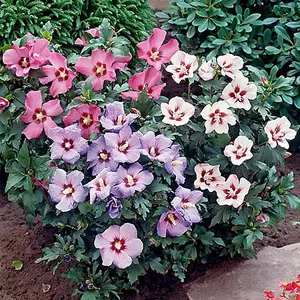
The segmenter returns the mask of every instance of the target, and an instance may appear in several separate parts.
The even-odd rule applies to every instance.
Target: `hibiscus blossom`
[[[167,71],[173,74],[172,77],[176,83],[180,83],[183,80],[187,78],[192,78],[194,74],[198,67],[198,63],[197,59],[194,55],[190,55],[182,51],[177,51],[171,58],[171,63],[173,64],[166,67],[166,71]]]
[[[118,167],[119,163],[114,160],[112,156],[112,149],[106,144],[104,136],[100,136],[97,140],[93,141],[87,153],[87,160],[89,163],[89,168],[93,168],[92,173],[93,176],[97,175],[101,171],[106,168],[111,171],[115,171]]]
[[[225,54],[227,55],[219,56],[217,59],[218,64],[221,68],[221,73],[223,76],[227,75],[229,77],[233,79],[237,74],[241,73],[239,70],[243,68],[243,60],[241,57],[232,55],[233,54]]]
[[[202,60],[202,63],[198,71],[198,74],[201,79],[205,81],[208,81],[214,78],[216,74],[216,71],[213,66],[215,66],[214,65],[211,60],[208,61]]]
[[[92,28],[88,30],[85,30],[85,34],[86,33],[90,34],[93,38],[97,38],[100,37],[100,33],[99,30],[95,28]],[[79,45],[84,46],[88,44],[84,36],[84,34],[81,39],[79,38],[78,37],[75,41],[75,45]]]
[[[53,121],[51,117],[57,116],[63,113],[63,110],[58,99],[51,100],[43,104],[42,101],[42,95],[40,91],[31,91],[26,95],[25,106],[26,111],[21,118],[22,121],[29,124],[22,132],[26,137],[28,139],[38,138],[44,130],[47,136],[49,136],[51,128],[57,127],[57,124]]]
[[[294,130],[290,128],[291,124],[288,119],[285,116],[271,121],[268,121],[264,129],[268,137],[268,142],[272,148],[274,148],[278,145],[286,149],[289,149],[289,144],[287,140],[293,140],[295,137],[297,132]]]
[[[100,249],[100,253],[102,258],[102,266],[109,266],[112,264],[119,268],[124,269],[132,264],[132,259],[138,257],[142,253],[143,249],[143,244],[141,240],[137,238],[137,231],[134,225],[129,223],[126,223],[121,226],[115,225],[111,226],[101,234],[99,234],[96,236],[94,244],[96,248]]]
[[[174,210],[181,212],[186,220],[191,223],[197,223],[201,220],[198,209],[195,205],[197,203],[202,199],[203,195],[204,194],[200,191],[192,191],[182,187],[180,186],[176,189],[175,194],[175,198],[171,201],[171,205],[176,209]]]
[[[127,125],[133,120],[139,117],[137,114],[130,113],[127,115],[125,115],[123,103],[119,102],[112,102],[114,103],[107,104],[105,111],[105,115],[101,117],[101,120],[100,120],[102,127],[110,131],[118,131],[120,130]]]
[[[225,179],[221,174],[219,169],[220,165],[212,166],[206,163],[202,163],[204,164],[199,164],[195,166],[196,179],[194,183],[195,188],[199,188],[202,190],[208,189],[211,192],[215,191],[218,186],[223,184],[225,181]]]
[[[63,212],[67,212],[77,207],[78,203],[82,202],[86,199],[87,195],[82,185],[82,181],[84,178],[84,174],[79,171],[73,171],[68,174],[62,169],[57,169],[53,175],[48,191],[52,201],[57,203],[56,208]]]
[[[29,48],[29,52],[30,58],[32,58],[33,59],[35,64],[37,63],[40,67],[41,66],[47,63],[49,59],[49,57],[51,53],[48,47],[49,45],[49,41],[46,39],[37,39],[35,42],[33,39],[26,43],[26,44],[30,45]]]
[[[131,163],[135,162],[139,159],[140,155],[141,145],[140,139],[142,135],[140,132],[136,132],[132,133],[130,126],[125,126],[117,133],[107,133],[104,135],[105,141],[112,151],[113,158],[116,162],[123,163],[128,162],[126,163]]]
[[[251,110],[251,105],[249,100],[254,100],[257,96],[257,87],[254,83],[248,84],[248,79],[241,74],[235,76],[234,80],[226,86],[222,93],[221,97],[230,107],[243,109],[247,110]]]
[[[229,108],[229,105],[223,101],[219,101],[211,105],[209,104],[205,106],[201,113],[201,116],[207,121],[205,122],[206,132],[204,133],[209,133],[213,131],[215,131],[219,134],[226,133],[228,133],[229,129],[229,128],[228,124],[232,125],[236,125],[236,120],[232,112]]]
[[[183,98],[179,97],[172,97],[174,98],[170,99],[169,103],[162,103],[161,105],[161,109],[164,116],[162,122],[172,125],[176,126],[180,126],[188,123],[191,117],[194,115],[195,111],[195,107],[191,104],[185,101],[184,100]]]
[[[78,106],[71,109],[69,113],[63,119],[64,125],[68,126],[72,124],[77,121],[78,121],[78,125],[79,127],[82,131],[82,136],[85,138],[89,138],[90,133],[99,132],[99,116],[101,111],[99,107],[95,105],[82,104]]]
[[[0,97],[0,114],[1,112],[2,111],[8,107],[9,107],[9,101],[6,99],[2,97]]]
[[[181,213],[176,211],[169,211],[163,214],[162,214],[158,222],[157,227],[157,233],[160,237],[173,236],[171,237],[175,236],[177,237],[183,235],[188,229],[190,225],[190,222],[186,221],[183,217]]]
[[[253,145],[253,141],[249,140],[246,136],[240,136],[236,138],[234,142],[226,146],[224,150],[224,155],[230,158],[233,165],[240,165],[245,161],[251,159],[253,156],[252,152],[251,154],[251,149]]]
[[[161,134],[156,136],[155,137],[155,132],[151,131],[145,134],[145,135],[141,137],[141,142],[142,148],[141,152],[142,154],[147,156],[150,160],[155,161],[165,162],[169,161],[171,155],[173,154],[171,149],[172,141],[168,138]]]
[[[115,57],[111,54],[101,49],[93,50],[91,57],[81,57],[75,65],[77,72],[81,73],[87,76],[92,79],[92,83],[93,89],[97,91],[103,89],[104,81],[108,81],[112,82],[116,80],[116,76],[115,69],[113,65],[115,62]]]
[[[46,84],[52,82],[50,89],[50,94],[55,97],[59,94],[65,93],[71,89],[73,80],[77,76],[72,70],[67,67],[67,59],[59,53],[54,52],[53,51],[49,57],[49,60],[52,65],[47,65],[42,67],[41,70],[45,75],[46,77],[38,79],[41,84]]]
[[[138,57],[147,61],[149,65],[154,66],[157,70],[161,69],[162,64],[170,62],[171,57],[179,50],[179,45],[178,40],[172,39],[166,44],[162,45],[165,39],[166,35],[166,31],[162,30],[158,28],[154,28],[153,32],[149,38],[145,41],[141,42],[137,44],[138,52]]]
[[[186,157],[180,157],[179,151],[180,147],[179,145],[173,145],[172,147],[171,145],[172,155],[170,153],[170,159],[169,159],[165,162],[164,166],[166,170],[171,176],[175,176],[175,179],[178,184],[183,184],[185,181],[184,172],[187,166],[187,161]]]
[[[220,205],[229,205],[234,207],[235,208],[239,207],[244,201],[245,196],[248,194],[251,184],[249,181],[244,178],[239,179],[235,174],[231,174],[223,185],[218,186],[216,192],[217,190],[217,203]]]
[[[117,171],[118,177],[119,178],[116,186],[112,190],[113,195],[119,198],[126,198],[134,195],[136,191],[140,192],[144,190],[146,186],[151,184],[154,178],[153,174],[148,171],[144,171],[142,166],[138,163],[134,163],[126,170],[124,167],[120,166]]]
[[[81,137],[81,129],[78,128],[77,125],[72,125],[65,128],[57,127],[51,129],[50,131],[49,138],[53,140],[54,142],[51,147],[51,160],[57,159],[61,159],[70,164],[75,164],[79,160],[81,155],[86,153],[89,147],[87,140]]]
[[[156,100],[160,97],[162,89],[164,88],[166,84],[159,84],[159,83],[162,78],[162,73],[154,68],[150,68],[142,72],[134,74],[129,80],[128,83],[129,87],[134,91],[124,92],[122,94],[122,98],[124,99],[131,98],[136,101],[138,101],[138,96],[142,93],[145,88],[146,88],[148,97],[152,98]]]
[[[103,200],[107,198],[110,195],[111,189],[117,182],[117,175],[115,172],[111,172],[107,169],[103,169],[96,177],[96,178],[91,181],[84,186],[90,190],[90,204],[92,204],[95,202],[96,198]]]

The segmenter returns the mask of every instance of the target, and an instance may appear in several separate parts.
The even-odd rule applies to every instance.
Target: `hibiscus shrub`
[[[1,137],[5,141],[8,178],[6,189],[10,201],[19,201],[25,209],[28,223],[32,223],[37,213],[42,216],[44,226],[57,227],[56,244],[44,249],[44,256],[37,261],[57,261],[56,269],[63,264],[71,269],[62,275],[78,285],[75,294],[82,294],[82,299],[119,299],[122,292],[133,287],[137,288],[138,278],[151,270],[161,274],[171,273],[183,281],[189,265],[196,260],[205,263],[210,256],[238,255],[254,257],[254,240],[263,238],[262,227],[274,224],[284,218],[288,203],[293,208],[300,208],[300,200],[289,192],[293,187],[293,173],[278,177],[275,166],[283,166],[284,159],[290,155],[288,142],[295,137],[296,131],[286,117],[276,118],[265,107],[265,102],[261,100],[262,88],[249,81],[252,68],[243,68],[243,59],[232,55],[219,56],[208,63],[179,50],[177,41],[172,39],[165,43],[166,32],[157,28],[146,41],[137,44],[137,53],[141,60],[134,75],[126,68],[131,56],[119,56],[113,45],[113,31],[106,21],[100,28],[101,40],[96,44],[87,42],[82,57],[71,55],[68,59],[55,51],[52,44],[43,39],[37,39],[29,35],[13,44],[12,48],[4,52],[3,60],[13,79],[6,81],[1,90]],[[163,69],[169,72],[176,83],[186,82],[186,91],[170,99],[160,95],[167,84],[161,82]]]
[[[215,56],[230,53],[241,56],[250,66],[258,68],[256,72],[258,76],[256,83],[263,77],[267,79],[263,87],[265,100],[273,111],[280,116],[287,116],[295,124],[299,124],[300,92],[300,67],[299,63],[300,37],[299,31],[300,23],[300,1],[287,1],[273,0],[259,1],[251,0],[247,1],[243,0],[207,0],[201,1],[185,0],[179,1],[173,0],[168,10],[157,13],[163,29],[170,31],[171,35],[176,36],[180,41],[183,50],[194,54],[205,56],[209,60]],[[263,73],[261,69],[266,69]]]

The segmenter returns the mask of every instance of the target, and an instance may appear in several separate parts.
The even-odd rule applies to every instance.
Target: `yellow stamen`
[[[102,76],[103,76],[106,70],[105,66],[101,64],[101,66],[97,66],[96,73],[101,75]]]
[[[99,156],[102,160],[107,160],[108,158],[108,154],[104,153],[100,153]]]
[[[102,187],[102,188],[106,186],[104,181],[101,177],[99,180],[99,186]]]
[[[154,147],[151,147],[149,152],[152,157],[156,157],[156,155],[157,155]]]
[[[131,175],[127,175],[126,177],[127,181],[127,184],[131,186],[132,186],[136,183],[134,183],[134,179]]]
[[[66,195],[72,194],[73,190],[73,188],[70,187],[66,188],[64,191],[63,189],[63,194]]]
[[[92,119],[89,113],[87,117],[83,117],[83,124],[89,126],[93,120]]]
[[[177,160],[176,161],[172,161],[171,165],[172,163],[172,166],[177,166],[182,165],[182,162]]]
[[[122,152],[124,152],[126,150],[128,150],[126,149],[130,146],[129,145],[126,141],[125,143],[119,146],[119,150]]]
[[[118,115],[117,120],[117,125],[122,125],[123,123],[122,124],[123,120],[123,116],[122,115]]]
[[[168,220],[174,225],[176,225],[176,221],[173,214],[168,214]]]

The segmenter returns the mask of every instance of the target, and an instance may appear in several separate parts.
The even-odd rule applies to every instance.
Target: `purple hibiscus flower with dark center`
[[[172,141],[168,138],[161,134],[157,136],[156,137],[154,132],[150,131],[145,134],[141,139],[142,149],[141,153],[149,158],[150,160],[163,162],[167,161],[172,154],[171,145],[172,145]]]
[[[82,181],[84,178],[84,174],[79,171],[73,171],[68,174],[62,169],[57,169],[53,175],[48,191],[52,201],[57,203],[56,208],[63,212],[67,212],[77,207],[78,203],[85,201],[87,194],[82,185]]]
[[[175,195],[176,197],[172,200],[171,204],[175,209],[177,211],[181,212],[183,216],[188,222],[193,223],[197,223],[201,221],[201,216],[200,218],[199,212],[195,204],[199,202],[202,198],[204,194],[200,191],[192,191],[186,188],[180,186],[175,190]]]
[[[121,166],[118,168],[117,172],[119,179],[117,184],[112,190],[112,194],[118,198],[126,198],[131,196],[137,191],[142,192],[146,187],[146,186],[151,184],[154,178],[153,174],[148,171],[143,170],[143,166],[138,163],[135,163],[130,166],[128,170]]]
[[[184,172],[187,166],[187,159],[184,157],[180,157],[179,150],[180,146],[178,145],[174,145],[171,147],[172,151],[171,159],[167,160],[165,163],[165,168],[167,171],[171,176],[175,176],[175,179],[178,184],[183,184],[185,181]]]
[[[92,143],[87,153],[87,160],[89,163],[89,168],[93,168],[92,172],[93,176],[95,176],[104,169],[106,168],[110,170],[111,171],[115,171],[118,167],[119,164],[113,159],[112,154],[112,149],[107,145],[103,136],[100,136],[99,138]]]
[[[160,219],[157,225],[157,234],[161,237],[172,236],[180,236],[185,233],[190,225],[190,222],[186,221],[183,217],[181,213],[176,211],[169,211],[161,215]]]
[[[140,157],[141,147],[140,139],[142,135],[140,132],[133,132],[129,126],[126,126],[121,129],[119,133],[106,133],[104,136],[106,144],[112,149],[112,153],[114,161],[121,163],[133,163],[137,161]]]
[[[96,198],[100,198],[102,200],[106,199],[110,194],[111,190],[111,189],[117,182],[117,175],[115,172],[111,172],[110,173],[108,169],[103,169],[96,177],[96,178],[91,181],[87,184],[84,186],[90,189],[90,204],[92,204],[95,202]]]
[[[79,160],[81,155],[86,153],[89,147],[88,143],[81,135],[81,129],[76,125],[72,125],[64,128],[56,127],[51,129],[49,136],[54,142],[51,147],[51,159],[61,159],[70,164],[75,164]]]
[[[117,218],[119,218],[121,215],[122,206],[121,201],[112,196],[111,196],[107,202],[106,207],[109,215],[112,219]]]
[[[135,119],[139,117],[138,116],[137,114],[130,113],[127,115],[125,114],[124,109],[123,103],[119,102],[114,102],[106,106],[105,115],[101,117],[100,121],[102,125],[102,127],[110,131],[118,131]]]

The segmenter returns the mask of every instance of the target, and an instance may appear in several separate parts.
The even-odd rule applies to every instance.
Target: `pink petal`
[[[77,72],[78,72],[87,76],[89,76],[94,75],[93,68],[96,65],[92,62],[91,58],[85,57],[80,57],[75,66]]]
[[[166,83],[163,84],[159,85],[158,85],[154,87],[152,87],[152,91],[151,96],[156,100],[160,97],[162,90],[166,85]]]
[[[102,263],[103,266],[109,266],[114,262],[115,258],[115,251],[113,251],[109,248],[104,248],[99,252],[101,253]]]
[[[132,98],[133,100],[138,101],[138,97],[140,93],[138,92],[128,91],[130,92],[125,92],[121,93],[122,97],[122,99]]]
[[[95,239],[94,243],[95,247],[99,249],[106,248],[110,248],[111,246],[111,242],[102,237],[100,234],[98,234]]]
[[[150,48],[154,48],[159,49],[164,41],[166,36],[166,31],[162,30],[158,28],[154,28],[153,32],[149,38],[149,44]]]
[[[163,56],[162,61],[164,63],[169,62],[171,58],[179,49],[179,44],[177,40],[173,39],[171,39],[168,43],[163,45],[160,49],[160,52],[161,50]]]
[[[78,108],[72,108],[67,115],[63,119],[63,124],[64,122],[65,126],[68,126],[72,124],[73,124],[76,120],[77,122],[81,114],[77,109]]]
[[[143,71],[145,72],[135,74],[129,79],[128,84],[130,88],[137,91],[139,90],[139,86],[144,86],[145,82],[145,78],[146,74],[147,71]]]
[[[111,242],[113,242],[115,238],[119,238],[120,236],[120,232],[119,234],[120,228],[120,226],[116,225],[112,225],[101,234],[102,236],[102,237]]]
[[[22,132],[26,137],[28,139],[38,138],[42,133],[43,131],[43,125],[41,123],[37,123],[33,122],[29,124]]]
[[[123,251],[119,253],[115,253],[114,261],[114,265],[121,269],[125,269],[126,268],[132,264],[132,260],[131,257],[125,252]]]
[[[161,79],[162,77],[162,73],[154,68],[149,68],[146,73],[145,82],[147,83],[148,87],[152,87],[156,85]]]
[[[17,64],[21,57],[18,53],[18,52],[13,49],[8,49],[8,50],[4,52],[3,56],[3,60],[4,64],[9,65]]]
[[[58,126],[49,116],[48,118],[47,116],[46,121],[43,122],[43,127],[46,135],[49,137],[50,133],[50,131],[53,127],[54,128]]]
[[[47,65],[42,67],[41,70],[45,75],[47,77],[41,78],[39,78],[39,80],[41,84],[46,84],[56,79],[56,74],[55,76],[56,70],[53,66]]]
[[[55,97],[59,94],[64,93],[68,91],[68,85],[67,81],[59,81],[58,79],[54,79],[56,80],[53,80],[50,89],[50,94],[54,97]]]
[[[141,240],[136,238],[126,241],[126,247],[125,252],[132,258],[134,258],[138,256],[142,253],[143,249],[143,244]]]
[[[129,223],[124,223],[120,228],[120,238],[124,238],[126,241],[129,240],[136,238],[137,238],[137,231],[134,225]]]
[[[25,107],[30,109],[33,111],[37,110],[35,109],[40,109],[42,106],[42,96],[40,91],[31,91],[27,94],[25,102]]]
[[[43,104],[42,107],[46,112],[47,116],[57,116],[63,113],[63,110],[60,104],[60,100],[56,99],[49,101]]]
[[[49,58],[49,60],[53,66],[57,69],[60,69],[58,68],[62,67],[66,68],[67,64],[67,60],[64,56],[59,53],[55,52],[52,52]]]

